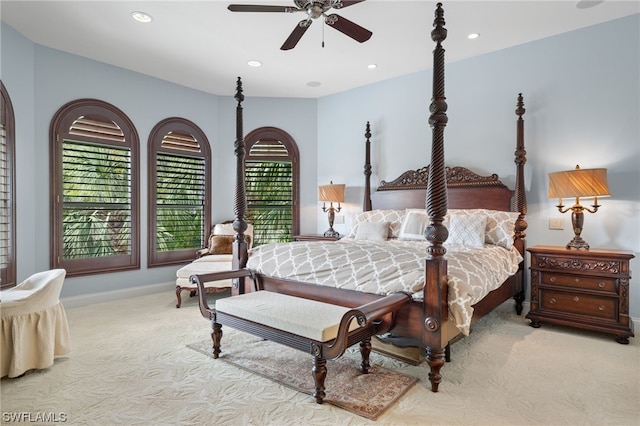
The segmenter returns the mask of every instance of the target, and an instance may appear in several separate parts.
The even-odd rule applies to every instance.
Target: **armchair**
[[[69,332],[65,310],[59,298],[66,274],[65,269],[55,269],[34,274],[13,288],[0,292],[1,336],[0,355],[1,377],[9,376],[11,378],[20,376],[29,370],[47,368],[53,365],[54,357],[66,355],[70,352],[70,343]]]
[[[228,271],[232,269],[232,244],[235,237],[235,232],[230,221],[215,224],[212,228],[207,247],[205,247],[196,251],[196,259],[192,262],[177,270],[176,275],[176,295],[177,301],[176,308],[180,308],[182,301],[181,294],[183,290],[189,291],[191,298],[197,294],[197,287],[194,283],[190,282],[190,276],[206,274],[212,272]],[[219,281],[205,283],[205,293],[212,293],[221,292],[231,288],[232,284],[231,280],[223,280]],[[248,223],[248,227],[245,233],[248,239],[249,248],[251,248],[253,241],[253,225]]]

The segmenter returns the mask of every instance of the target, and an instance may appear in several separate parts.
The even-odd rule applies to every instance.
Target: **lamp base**
[[[336,231],[332,228],[331,228],[326,231],[325,231],[323,235],[326,237],[338,237],[340,236],[339,232]]]
[[[580,236],[576,235],[566,246],[567,249],[580,249],[589,250],[590,247],[588,243],[581,238]]]

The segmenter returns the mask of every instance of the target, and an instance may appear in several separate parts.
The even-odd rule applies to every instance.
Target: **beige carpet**
[[[417,378],[372,364],[368,374],[361,374],[360,369],[361,356],[357,345],[339,359],[327,361],[327,375],[325,380],[326,396],[323,402],[337,406],[369,419],[375,420],[389,408],[417,382]],[[235,339],[222,338],[222,352],[217,362],[224,361],[308,395],[313,396],[315,385],[312,374],[313,357],[309,354],[249,335],[240,336],[240,332]],[[187,346],[212,358],[212,341],[208,339]]]
[[[455,344],[452,349],[453,361],[445,366],[439,394],[430,392],[425,365],[412,366],[374,354],[371,362],[420,378],[420,382],[415,385],[375,422],[328,404],[318,405],[308,396],[224,362],[217,362],[186,347],[191,343],[205,340],[209,335],[209,323],[200,316],[195,299],[186,297],[181,309],[175,309],[175,294],[170,290],[164,293],[67,310],[72,340],[72,353],[49,369],[30,373],[19,379],[3,379],[0,383],[2,422],[6,413],[64,413],[70,425],[354,425],[368,424],[389,425],[640,425],[640,337],[632,338],[630,346],[619,345],[610,336],[551,326],[534,329],[528,326],[525,319],[514,314],[497,312],[477,323],[471,336]],[[225,338],[232,338],[237,331],[225,327]]]

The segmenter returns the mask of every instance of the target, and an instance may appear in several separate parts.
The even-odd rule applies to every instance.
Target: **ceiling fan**
[[[367,41],[372,36],[372,32],[345,18],[336,14],[325,14],[331,9],[340,9],[346,7],[365,1],[366,0],[355,0],[351,1],[343,0],[293,0],[295,7],[289,6],[256,5],[234,4],[228,5],[228,10],[235,12],[269,12],[284,13],[305,12],[308,16],[299,22],[281,47],[280,50],[289,50],[295,47],[314,20],[322,16],[327,25],[339,31],[353,39],[361,43]]]

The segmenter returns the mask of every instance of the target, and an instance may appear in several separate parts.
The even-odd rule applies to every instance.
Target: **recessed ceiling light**
[[[377,64],[369,64],[367,67],[370,69],[374,69],[377,68]]]
[[[478,33],[471,33],[468,35],[468,39],[476,39],[481,35]]]
[[[577,1],[576,6],[579,9],[587,9],[598,5],[602,3],[603,3],[604,0],[581,0]]]
[[[153,19],[150,15],[144,12],[138,11],[130,12],[133,19],[139,22],[144,23],[148,23],[152,21]]]
[[[261,62],[257,60],[250,60],[246,63],[250,66],[253,67],[258,67],[262,66],[262,62]]]
[[[319,87],[321,84],[321,82],[315,81],[311,81],[306,83],[306,85],[310,87]]]

